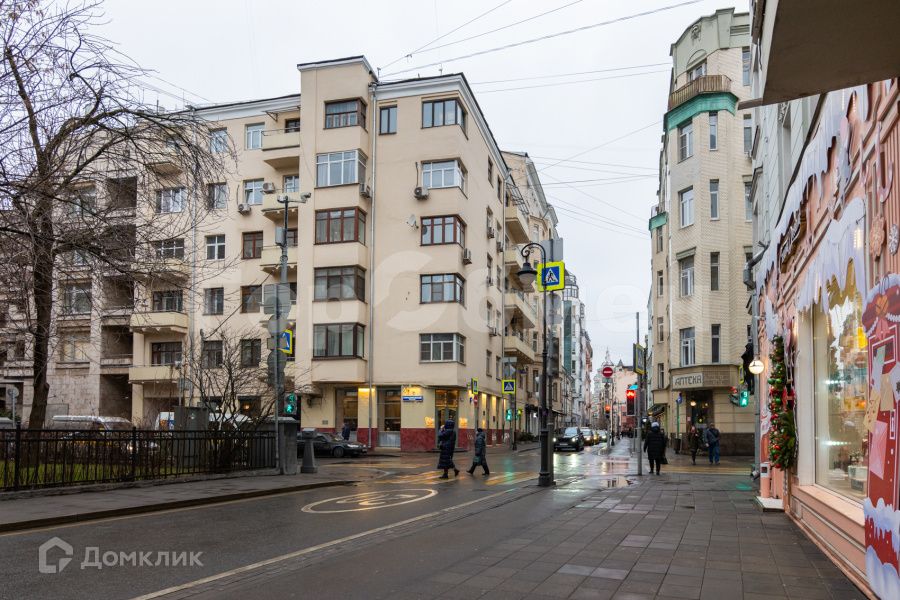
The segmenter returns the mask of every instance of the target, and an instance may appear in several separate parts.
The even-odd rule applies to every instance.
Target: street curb
[[[231,501],[327,487],[341,486],[356,483],[352,480],[336,480],[330,481],[300,484],[278,488],[238,492],[210,497],[202,497],[158,503],[150,505],[131,506],[120,508],[96,511],[7,523],[0,523],[0,533],[19,531],[54,525],[77,523],[112,517],[151,513],[180,508],[217,504]]]

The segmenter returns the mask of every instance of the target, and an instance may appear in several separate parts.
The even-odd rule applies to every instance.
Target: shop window
[[[837,493],[860,500],[866,496],[868,456],[867,432],[864,424],[868,394],[867,383],[867,340],[861,323],[862,299],[855,287],[851,266],[846,290],[839,290],[833,279],[828,287],[828,305],[818,304],[812,312],[815,395],[815,480],[817,484]]]

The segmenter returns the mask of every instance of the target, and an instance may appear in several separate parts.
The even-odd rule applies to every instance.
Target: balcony
[[[731,92],[731,79],[724,75],[705,75],[691,81],[669,94],[668,107],[669,111],[702,94],[723,93]]]
[[[300,130],[287,131],[282,129],[274,130],[264,131],[262,139],[263,160],[271,167],[277,169],[299,168]]]
[[[172,365],[150,365],[146,366],[133,366],[128,369],[129,383],[146,383],[161,382],[174,383],[179,378],[179,370]]]
[[[172,333],[183,334],[187,332],[188,328],[188,316],[185,312],[165,311],[146,312],[134,313],[131,317],[130,322],[130,326],[133,331],[141,333]]]
[[[523,362],[530,363],[535,361],[535,353],[529,343],[516,335],[506,335],[504,338],[504,352],[506,356],[515,356],[519,362]]]
[[[177,175],[182,172],[183,169],[178,152],[173,148],[167,147],[161,150],[152,151],[145,155],[145,165],[147,169],[162,177]]]
[[[169,258],[160,258],[150,259],[147,263],[137,266],[138,270],[134,274],[135,278],[145,283],[152,280],[173,281],[182,281],[187,280],[190,276],[191,269],[189,263],[183,259],[179,258],[167,257]]]
[[[104,355],[100,360],[100,370],[101,374],[128,374],[128,369],[132,366],[133,358],[131,353],[118,355]]]
[[[506,268],[511,274],[512,276],[516,276],[516,274],[522,267],[524,263],[524,260],[518,247],[514,246],[510,246],[504,253],[504,264]]]
[[[275,244],[271,246],[264,246],[262,250],[260,267],[264,271],[271,274],[279,273],[281,262],[281,247]],[[287,257],[288,267],[289,273],[296,273],[298,248],[295,246],[288,248]]]
[[[288,196],[289,200],[288,205],[288,213],[289,221],[296,221],[299,208],[299,202],[300,192],[279,192],[275,194],[263,194],[263,201],[261,207],[262,214],[277,223],[283,223],[283,213],[284,205],[278,202],[278,197],[284,195]]]
[[[504,303],[507,313],[520,319],[523,328],[528,329],[536,327],[537,319],[536,311],[521,292],[517,291],[509,291],[504,294]]]
[[[517,205],[513,204],[505,207],[504,212],[506,227],[510,236],[510,240],[514,243],[525,243],[529,241],[529,230],[526,216],[523,212]]]

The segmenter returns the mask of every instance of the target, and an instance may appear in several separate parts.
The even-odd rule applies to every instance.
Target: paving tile
[[[595,569],[596,567],[587,566],[571,564],[566,564],[561,567],[558,571],[559,573],[568,574],[587,576],[591,574]]]
[[[612,579],[624,580],[628,575],[629,571],[625,569],[621,569],[604,567],[599,567],[591,573],[591,577],[598,577]]]
[[[660,588],[659,593],[684,600],[699,599],[700,597],[700,587],[673,585],[664,584]]]

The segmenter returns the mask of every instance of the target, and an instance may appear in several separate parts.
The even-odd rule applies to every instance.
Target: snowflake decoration
[[[890,228],[889,232],[888,241],[888,247],[891,255],[897,254],[898,247],[900,247],[900,228],[897,224],[893,224]]]

